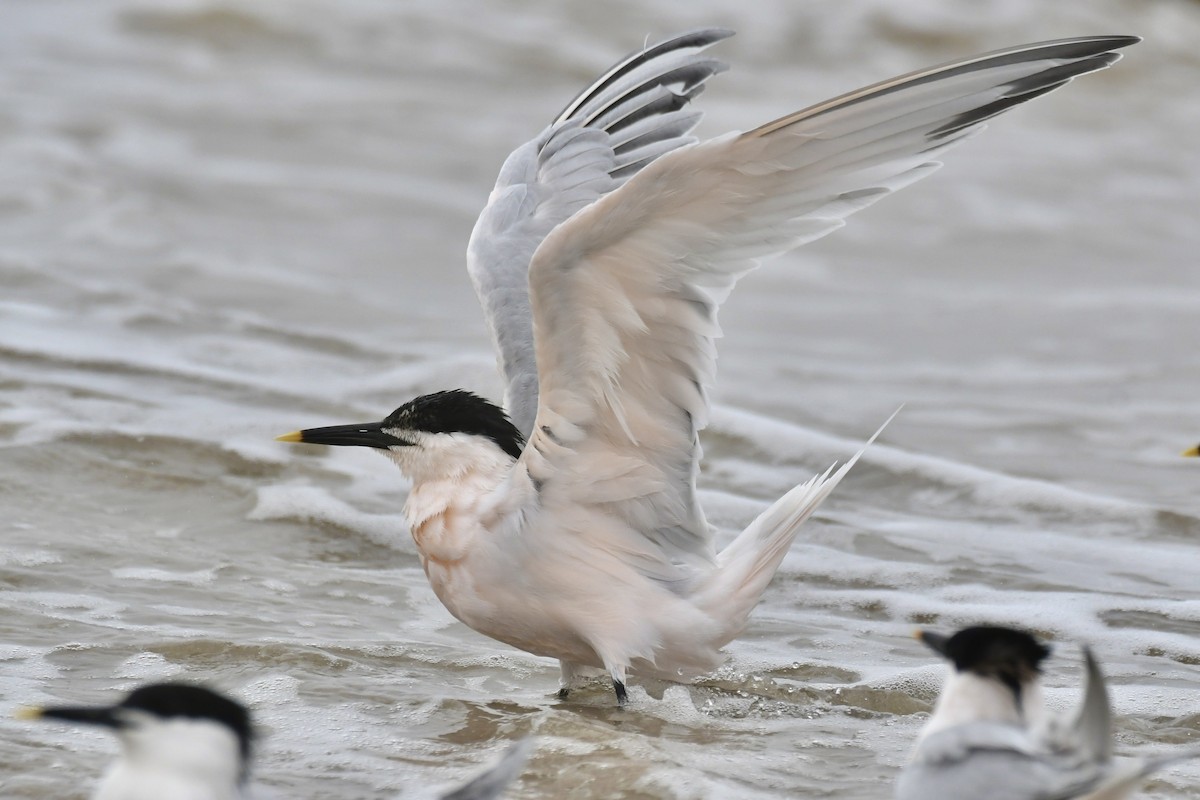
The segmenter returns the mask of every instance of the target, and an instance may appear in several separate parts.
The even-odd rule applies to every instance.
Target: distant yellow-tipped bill
[[[1200,457],[1200,445],[1196,445],[1182,452],[1182,456],[1187,457]]]
[[[277,441],[295,443],[302,443],[304,439],[302,431],[299,430],[278,436],[274,439]]]
[[[14,713],[14,717],[19,720],[36,720],[43,718],[43,709],[39,707],[20,707]]]

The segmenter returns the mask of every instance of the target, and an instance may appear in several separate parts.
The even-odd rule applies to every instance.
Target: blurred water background
[[[28,703],[108,701],[138,682],[173,677],[207,681],[249,702],[262,725],[255,796],[389,798],[415,787],[459,781],[516,737],[533,731],[541,740],[515,798],[885,798],[943,675],[910,631],[986,621],[1027,626],[1059,643],[1046,677],[1055,707],[1075,702],[1080,640],[1092,643],[1112,678],[1121,754],[1196,742],[1200,732],[1200,464],[1177,455],[1200,438],[1200,283],[1196,262],[1200,180],[1200,3],[1177,0],[942,0],[813,2],[698,0],[464,2],[352,0],[5,0],[0,11],[0,498],[0,793],[6,798],[84,798],[116,746],[105,733],[13,722],[9,710]],[[557,665],[482,638],[455,622],[429,591],[399,510],[406,490],[394,467],[372,453],[287,447],[271,437],[299,427],[376,419],[416,393],[459,386],[499,397],[493,357],[463,263],[466,238],[506,153],[538,131],[592,76],[643,41],[705,24],[739,31],[714,51],[732,66],[702,96],[702,136],[748,127],[851,88],[933,63],[1021,42],[1099,32],[1146,36],[1118,66],[1008,115],[949,155],[941,173],[853,218],[844,230],[750,275],[726,304],[717,408],[705,439],[704,504],[726,539],[787,488],[846,455],[901,403],[904,411],[801,536],[722,673],[691,688],[638,684],[632,709],[617,712],[604,686],[556,701]],[[1148,798],[1200,798],[1200,764],[1173,768],[1147,787]]]

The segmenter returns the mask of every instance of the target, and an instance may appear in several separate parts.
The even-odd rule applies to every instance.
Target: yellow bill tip
[[[21,720],[34,720],[41,719],[43,715],[43,709],[39,707],[20,707],[14,713],[14,718]]]
[[[1200,445],[1196,445],[1182,452],[1181,456],[1188,457],[1200,457]]]
[[[917,628],[913,630],[911,634],[912,638],[918,641],[923,641],[925,634],[925,630]]]
[[[276,441],[293,443],[302,443],[304,440],[302,431],[297,430],[292,432],[281,435],[275,438]]]

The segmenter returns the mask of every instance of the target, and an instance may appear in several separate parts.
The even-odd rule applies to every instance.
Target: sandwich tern
[[[240,800],[248,774],[254,734],[249,713],[244,706],[207,688],[183,683],[160,683],[140,686],[114,706],[64,706],[23,709],[18,715],[27,719],[49,719],[103,726],[112,729],[120,739],[121,753],[106,774],[94,796],[95,800]]]
[[[695,494],[700,455],[698,435],[708,419],[707,388],[714,382],[718,308],[739,278],[760,262],[838,229],[846,216],[935,171],[939,153],[973,134],[997,114],[1115,62],[1137,36],[1092,36],[1019,46],[912,73],[843,95],[750,130],[697,143],[689,134],[699,117],[687,104],[722,65],[702,56],[702,50],[730,33],[707,29],[677,36],[624,59],[573,100],[545,131],[509,156],[468,244],[468,265],[498,352],[508,411],[458,389],[418,397],[379,422],[308,429],[278,437],[283,441],[375,447],[394,461],[412,484],[404,511],[433,591],[454,616],[480,633],[561,663],[561,696],[566,697],[581,666],[604,669],[623,703],[627,672],[679,681],[709,673],[723,661],[719,650],[740,633],[799,528],[858,458],[787,492],[719,554]]]
[[[1200,756],[1199,750],[1159,758],[1117,761],[1113,759],[1111,708],[1105,679],[1090,649],[1083,647],[1085,678],[1082,703],[1072,719],[1066,722],[1049,716],[1043,707],[1040,684],[1041,663],[1051,651],[1026,632],[1001,627],[979,626],[964,629],[949,637],[927,631],[918,632],[919,639],[951,662],[952,667],[934,711],[919,738],[912,760],[902,771],[896,786],[896,800],[926,800],[930,798],[970,798],[977,800],[1118,800],[1128,796],[1148,775],[1173,762]]]
[[[107,772],[93,800],[241,800],[249,795],[245,794],[254,737],[250,712],[241,704],[204,686],[170,682],[142,685],[114,706],[61,706],[21,709],[17,716],[26,719],[48,719],[103,726],[114,730],[121,743],[121,755]],[[532,748],[533,738],[525,738],[512,745],[497,763],[466,784],[446,794],[436,795],[443,800],[493,800],[500,797],[519,773]]]

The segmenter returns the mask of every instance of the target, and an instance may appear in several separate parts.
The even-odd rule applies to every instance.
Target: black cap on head
[[[136,689],[117,705],[108,707],[49,707],[40,710],[40,717],[105,726],[119,730],[134,723],[121,710],[139,711],[163,719],[179,717],[213,721],[225,726],[236,736],[243,761],[248,763],[253,735],[249,712],[244,706],[205,687],[183,683],[159,683],[146,685]]]
[[[145,685],[135,690],[118,705],[123,708],[140,710],[162,718],[182,717],[214,721],[224,725],[234,732],[238,739],[243,758],[248,758],[253,734],[249,712],[241,704],[202,686],[183,683],[161,683]]]
[[[948,637],[933,632],[921,631],[918,636],[922,642],[951,661],[959,672],[971,672],[981,676],[994,678],[1006,684],[1019,695],[1021,684],[1034,678],[1040,671],[1040,663],[1051,654],[1050,648],[1042,644],[1027,632],[998,626],[976,626],[963,629]]]
[[[305,429],[277,437],[278,441],[343,446],[364,446],[382,449],[413,446],[417,443],[385,431],[391,430],[433,433],[461,433],[487,437],[514,459],[519,458],[524,446],[524,438],[501,408],[478,396],[464,390],[449,390],[419,397],[399,407],[381,422],[376,422]]]
[[[524,438],[501,408],[481,397],[465,390],[449,390],[421,396],[399,407],[379,424],[381,429],[396,428],[434,433],[463,433],[487,437],[514,459],[519,458],[524,445]]]

